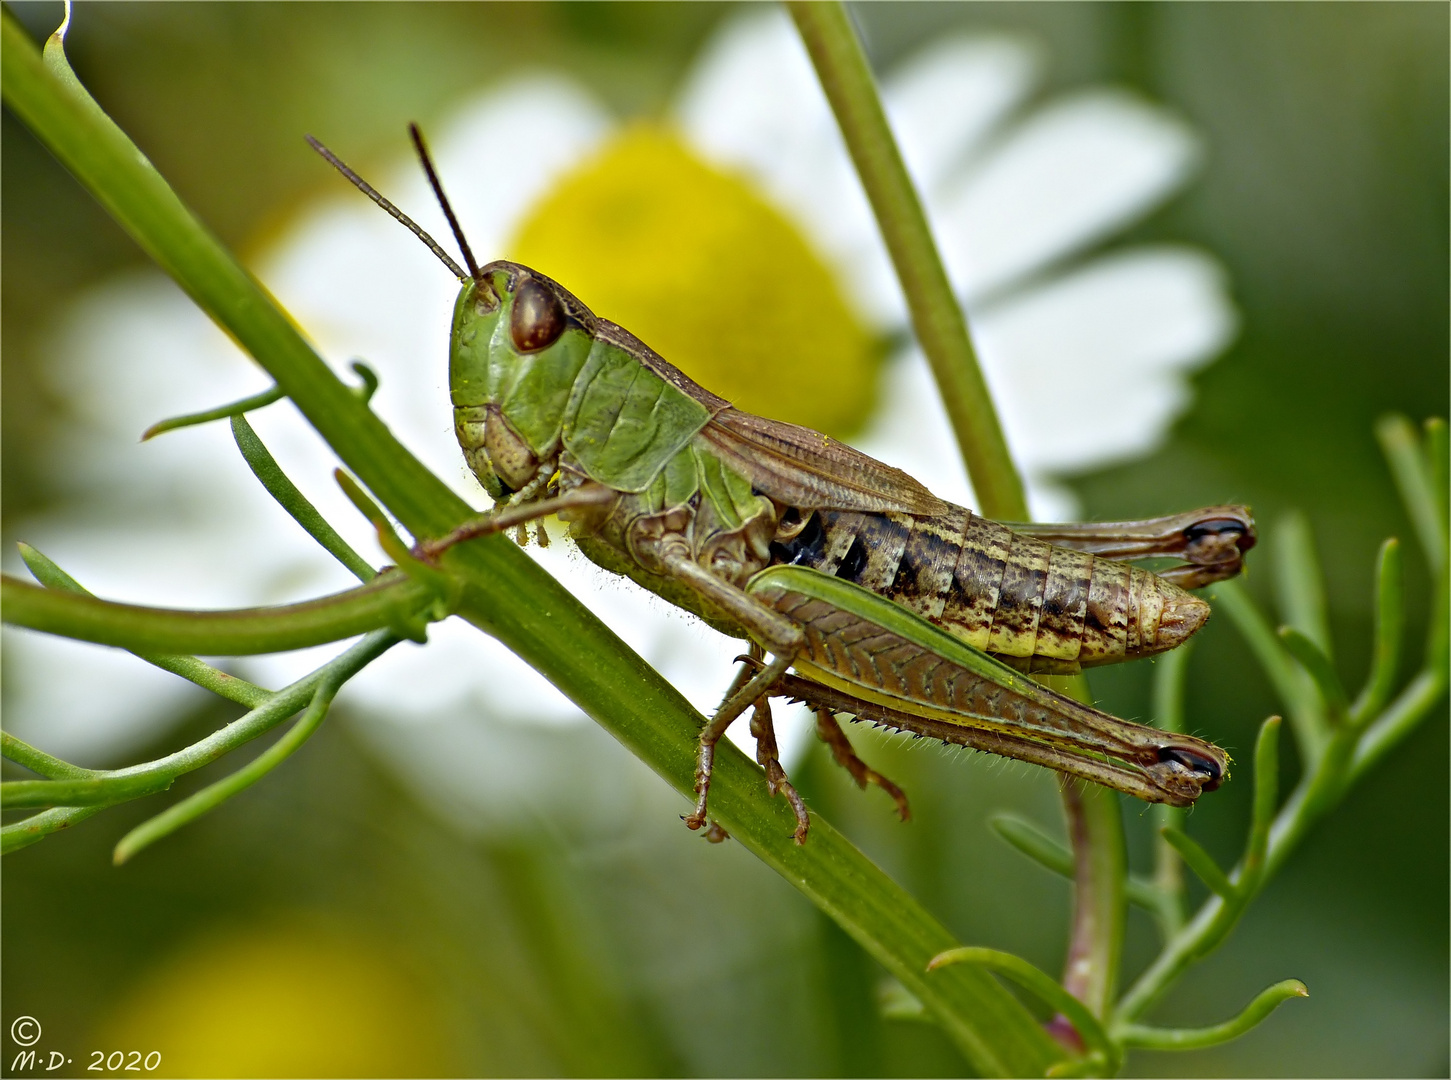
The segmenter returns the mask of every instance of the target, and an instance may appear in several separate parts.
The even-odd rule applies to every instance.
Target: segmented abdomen
[[[1039,670],[1068,669],[1150,655],[1177,645],[1202,624],[1208,610],[1204,602],[1146,571],[1029,537],[958,506],[934,517],[830,511],[815,511],[797,535],[772,547],[775,562],[809,566],[884,595],[980,649],[1003,657],[1036,658],[1030,666]]]

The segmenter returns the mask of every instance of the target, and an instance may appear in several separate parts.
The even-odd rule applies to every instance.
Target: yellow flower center
[[[229,937],[200,941],[169,959],[136,985],[102,1024],[95,1047],[160,1051],[160,1066],[144,1065],[152,1076],[275,1077],[424,1076],[457,1074],[444,1043],[445,1032],[405,971],[373,943],[355,934],[342,935],[303,925],[248,928]]]
[[[748,411],[844,435],[860,425],[871,407],[880,347],[845,301],[834,275],[793,224],[742,179],[704,164],[673,134],[657,126],[635,125],[620,132],[592,157],[566,174],[534,204],[507,248],[510,257],[553,276],[600,315],[623,326],[707,388]]]

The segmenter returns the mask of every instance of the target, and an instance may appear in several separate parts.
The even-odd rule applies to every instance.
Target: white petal
[[[1040,77],[1041,53],[1024,39],[1003,36],[951,38],[929,45],[895,68],[883,82],[882,98],[905,162],[922,192],[933,193],[952,171],[962,166],[988,134],[1030,93]]]
[[[1198,143],[1191,130],[1164,110],[1123,92],[1096,90],[1062,99],[1042,109],[1012,130],[955,192],[935,201],[933,216],[949,272],[960,291],[971,297],[994,291],[1126,225],[1156,205],[1184,182],[1198,157]]]
[[[835,131],[834,121],[806,53],[787,15],[781,9],[758,9],[726,23],[706,45],[677,97],[676,117],[697,148],[712,159],[774,182],[773,194],[799,199],[803,188],[817,178],[810,171],[828,135]]]
[[[1107,257],[983,313],[974,319],[980,355],[1017,460],[1030,472],[1078,470],[1141,454],[1158,444],[1169,424],[1190,401],[1185,372],[1215,356],[1231,339],[1237,322],[1221,267],[1209,257],[1187,248],[1139,248]]]
[[[881,401],[867,430],[852,443],[860,450],[908,472],[938,496],[960,506],[977,509],[975,496],[939,393],[926,360],[920,351],[914,348],[895,358],[885,373]],[[1075,521],[1080,507],[1072,492],[1040,474],[1025,471],[1024,480],[1031,519],[1039,521]]]

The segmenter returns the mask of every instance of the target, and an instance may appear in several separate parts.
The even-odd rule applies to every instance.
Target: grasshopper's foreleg
[[[804,642],[803,632],[793,621],[760,603],[737,587],[711,574],[693,560],[687,543],[682,538],[661,544],[659,559],[666,572],[727,613],[764,644],[772,659],[753,674],[745,668],[732,684],[719,708],[701,732],[695,776],[696,808],[684,821],[688,827],[696,831],[706,825],[709,790],[716,745],[731,723],[749,707],[765,698],[774,684],[790,669]],[[799,823],[794,835],[797,843],[804,843],[810,821],[795,789],[788,784],[782,789],[792,803]],[[771,732],[770,741],[774,751],[774,732],[767,712],[763,724]],[[776,760],[777,786],[786,779]],[[773,777],[768,767],[768,783]]]
[[[818,736],[830,747],[837,762],[848,771],[860,788],[864,790],[871,783],[881,788],[894,799],[901,821],[910,820],[910,809],[906,795],[898,786],[865,764],[855,752],[832,710],[819,706],[815,708]]]
[[[528,522],[569,510],[606,505],[618,497],[618,493],[600,484],[585,484],[562,495],[537,501],[516,503],[489,512],[466,522],[443,537],[421,541],[415,548],[416,556],[431,562],[456,545],[477,538],[505,531]]]

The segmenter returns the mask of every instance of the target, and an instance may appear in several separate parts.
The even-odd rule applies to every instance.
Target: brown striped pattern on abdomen
[[[1204,602],[1148,572],[1090,554],[1054,546],[953,505],[945,514],[930,517],[817,510],[795,537],[773,546],[774,562],[808,566],[884,595],[978,648],[1003,657],[1035,658],[1032,668],[1065,670],[1150,655],[1177,645],[1202,624],[1208,609]]]

